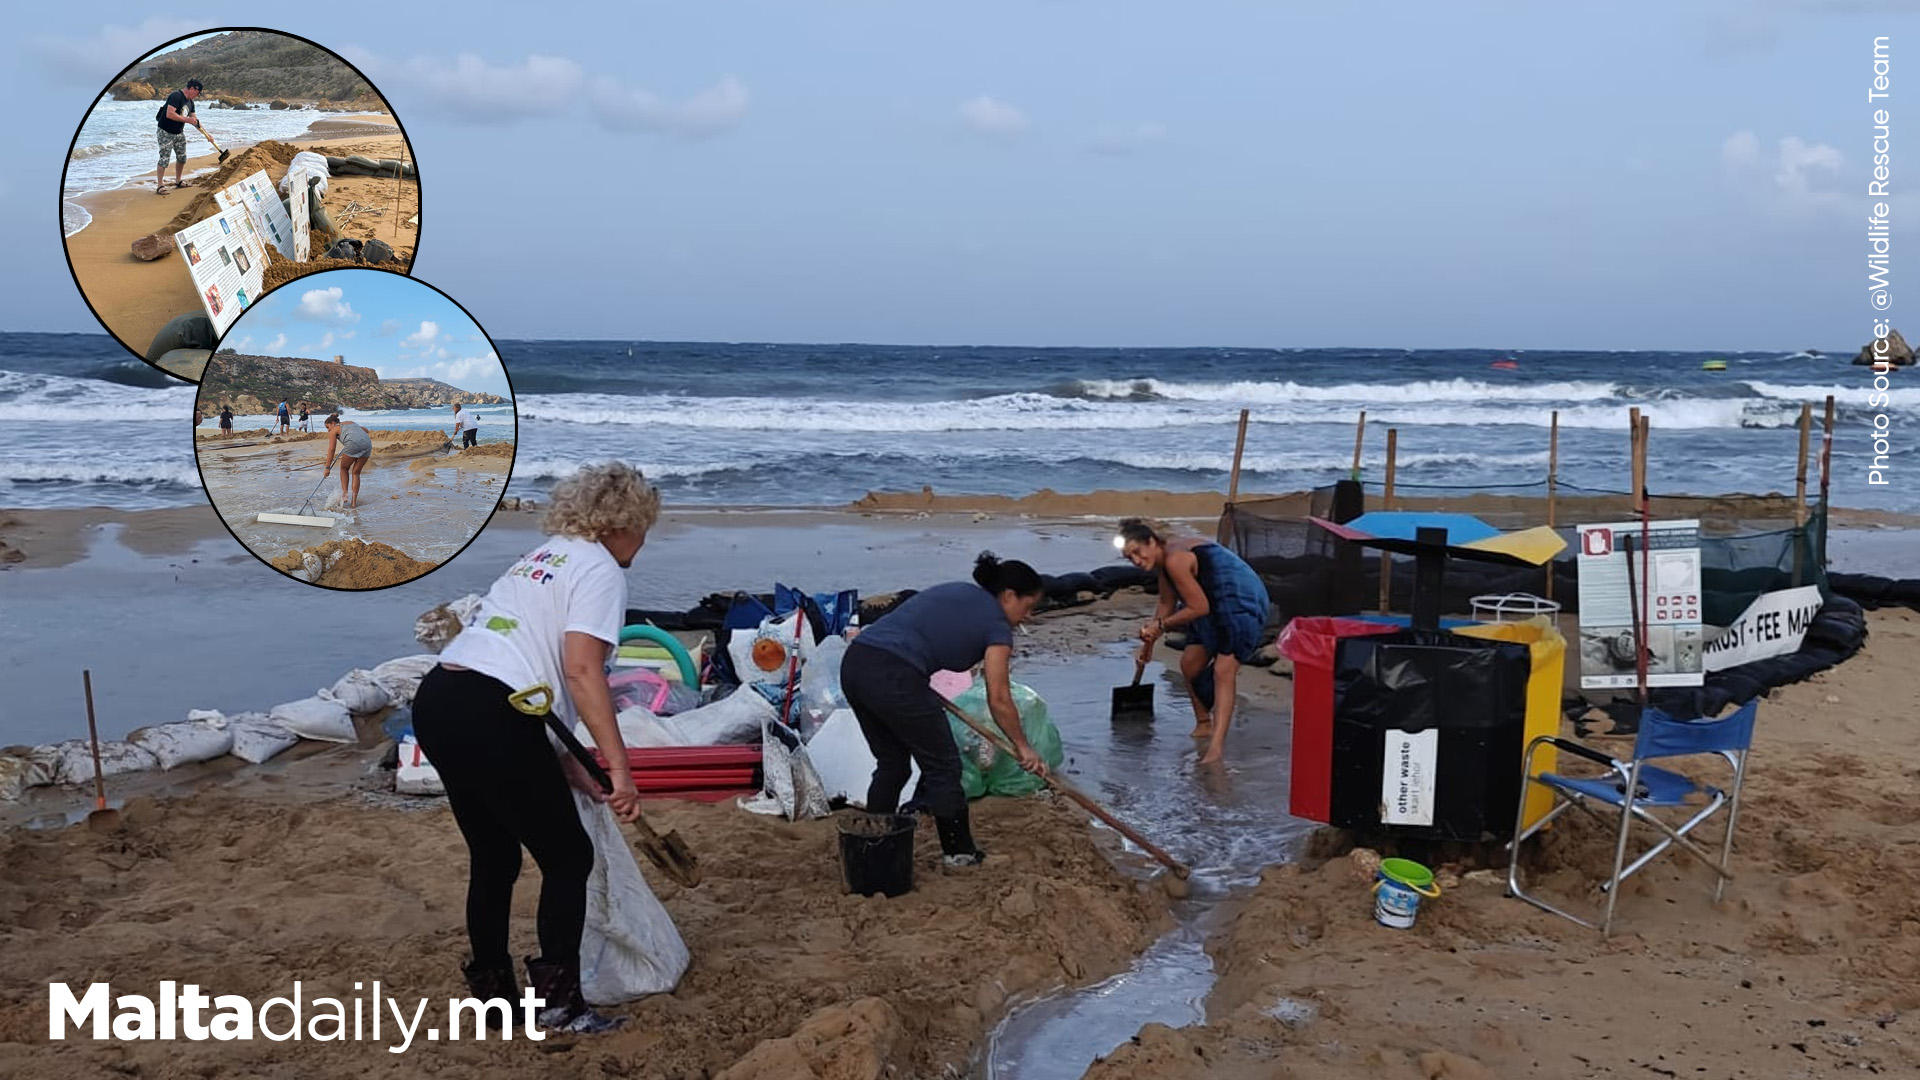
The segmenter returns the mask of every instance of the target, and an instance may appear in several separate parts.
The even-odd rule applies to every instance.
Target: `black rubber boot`
[[[506,1026],[511,1027],[513,1011],[519,1007],[520,988],[514,975],[510,961],[502,961],[484,965],[476,961],[463,965],[462,971],[471,994],[484,1002],[497,998],[505,1000],[508,1004]],[[497,1031],[502,1031],[502,1018],[498,1010],[482,1008],[487,1028]]]
[[[592,1011],[585,1002],[581,991],[578,964],[529,958],[526,963],[528,977],[537,997],[543,998],[544,1003],[535,1018],[543,1030],[573,1034],[596,1034],[611,1030],[625,1022],[625,1017],[606,1017]]]
[[[970,815],[964,804],[957,814],[952,816],[935,816],[934,821],[942,849],[944,865],[949,868],[960,868],[978,866],[985,860],[985,853],[974,844],[970,827]]]

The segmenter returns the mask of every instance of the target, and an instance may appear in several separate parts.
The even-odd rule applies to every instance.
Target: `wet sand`
[[[200,190],[190,181],[186,189],[172,189],[172,168],[168,168],[168,195],[155,195],[152,173],[125,188],[81,196],[75,200],[93,216],[90,225],[65,240],[76,283],[108,331],[136,353],[143,355],[159,329],[176,316],[202,310],[190,278],[176,253],[145,263],[130,254],[131,242],[164,227]],[[357,217],[344,229],[348,236],[383,239],[410,264],[418,230],[404,223],[419,212],[418,183],[359,177],[330,177],[326,208],[338,216],[350,201],[387,208],[383,215]],[[338,156],[361,154],[377,159],[395,157],[411,160],[411,153],[401,135],[379,133],[380,124],[358,124],[342,129],[329,128],[323,137],[296,139],[301,148]],[[217,152],[189,157],[184,176],[218,165]],[[190,131],[190,149],[206,149],[206,141]],[[223,146],[236,155],[249,144]],[[316,121],[317,125],[340,125],[345,119]],[[269,170],[270,177],[277,185],[280,174]]]

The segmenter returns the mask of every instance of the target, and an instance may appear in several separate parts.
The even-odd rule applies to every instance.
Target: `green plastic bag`
[[[1021,769],[1016,758],[998,749],[959,720],[949,716],[949,724],[961,757],[963,790],[969,799],[984,795],[1019,796],[1035,793],[1046,786],[1044,780]],[[1059,768],[1064,759],[1064,748],[1056,727],[1049,718],[1044,700],[1031,688],[1016,681],[1010,685],[1026,738],[1051,771]],[[987,706],[985,681],[977,678],[972,686],[955,699],[953,704],[990,730],[998,730]]]

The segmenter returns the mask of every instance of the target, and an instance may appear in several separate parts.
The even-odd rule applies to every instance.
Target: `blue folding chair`
[[[1621,883],[1669,848],[1676,846],[1708,865],[1717,876],[1713,899],[1718,902],[1732,874],[1729,863],[1745,770],[1756,714],[1756,702],[1749,702],[1729,716],[1682,722],[1652,707],[1643,711],[1632,759],[1624,762],[1583,744],[1558,736],[1540,736],[1530,742],[1524,755],[1522,792],[1510,854],[1509,894],[1608,936]],[[1522,844],[1570,807],[1578,807],[1604,822],[1617,812],[1617,837],[1611,874],[1602,888],[1606,894],[1605,911],[1597,922],[1583,918],[1525,891],[1521,884],[1519,866]],[[1654,760],[1717,753],[1733,770],[1729,790],[1725,791],[1649,762]],[[1590,778],[1549,773],[1533,776],[1532,761],[1536,749],[1545,744],[1607,768],[1610,772]],[[1727,811],[1725,832],[1717,861],[1688,835],[1723,808]],[[1526,795],[1536,783],[1553,791],[1555,803],[1547,814],[1523,830]],[[1635,820],[1657,829],[1664,837],[1629,864],[1625,861],[1630,831]],[[1681,821],[1674,810],[1694,810]]]

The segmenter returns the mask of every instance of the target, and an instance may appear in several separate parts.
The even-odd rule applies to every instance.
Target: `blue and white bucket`
[[[1391,858],[1382,861],[1373,886],[1376,922],[1391,928],[1408,929],[1414,926],[1421,897],[1437,898],[1440,894],[1430,870],[1422,865],[1405,859]]]

